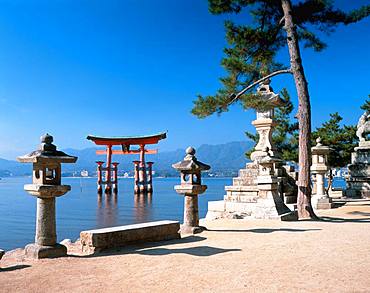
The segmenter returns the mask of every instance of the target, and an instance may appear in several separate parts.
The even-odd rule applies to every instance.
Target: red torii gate
[[[135,193],[145,192],[152,193],[153,189],[152,184],[152,168],[153,162],[145,162],[145,154],[156,154],[158,150],[148,150],[144,147],[149,144],[157,144],[159,140],[166,138],[166,132],[145,136],[110,137],[103,137],[88,135],[87,139],[92,141],[97,145],[105,145],[107,150],[96,150],[97,155],[107,155],[106,167],[103,167],[104,161],[97,161],[98,188],[98,192],[102,193],[102,185],[105,184],[105,193],[111,193],[113,184],[113,191],[118,192],[118,162],[112,162],[112,154],[119,155],[140,154],[140,160],[136,161],[133,161],[135,167],[134,170],[135,190],[134,188]],[[123,150],[113,150],[112,146],[121,146]],[[131,145],[138,145],[140,149],[131,150]],[[102,179],[102,171],[105,171],[105,180]]]

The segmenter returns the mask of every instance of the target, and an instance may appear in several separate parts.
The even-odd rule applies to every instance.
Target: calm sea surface
[[[98,196],[96,192],[96,178],[63,178],[63,184],[69,184],[73,188],[70,192],[56,200],[58,241],[68,238],[74,240],[78,238],[80,231],[90,229],[160,220],[178,220],[182,222],[183,214],[183,197],[174,192],[174,185],[179,184],[179,178],[154,178],[154,192],[152,196],[135,196],[133,192],[133,179],[120,179],[119,186],[119,192],[117,196]],[[19,177],[21,178],[3,178],[0,182],[0,248],[7,250],[25,246],[26,244],[34,242],[36,206],[36,198],[23,191],[23,185],[31,182],[31,178]],[[200,218],[205,217],[208,201],[221,200],[225,194],[224,186],[232,183],[232,178],[203,179],[203,183],[209,186],[205,194],[199,197],[199,208]]]
[[[78,238],[80,231],[90,229],[160,220],[178,220],[182,223],[183,215],[183,197],[174,192],[174,185],[179,184],[179,178],[154,178],[154,192],[152,196],[135,196],[133,192],[133,179],[120,179],[119,186],[119,192],[117,196],[96,195],[96,178],[63,178],[63,184],[69,184],[73,188],[70,192],[56,200],[58,241],[68,238],[74,240]],[[36,198],[23,191],[23,185],[31,182],[31,178],[20,177],[18,178],[3,178],[0,182],[0,248],[7,250],[25,246],[26,244],[34,242],[36,206]],[[216,178],[212,179],[204,179],[203,183],[209,185],[206,193],[199,197],[199,212],[201,218],[205,217],[207,210],[207,202],[210,201],[223,199],[225,185],[231,185],[233,178]],[[335,182],[334,186],[343,187],[345,182],[339,179]]]

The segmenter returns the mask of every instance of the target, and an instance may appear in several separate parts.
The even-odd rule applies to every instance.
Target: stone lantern
[[[311,148],[312,153],[312,157],[311,174],[315,176],[315,185],[313,189],[316,190],[316,194],[313,195],[312,200],[312,204],[314,208],[319,209],[329,209],[332,207],[332,203],[331,199],[325,192],[325,182],[324,177],[327,171],[329,170],[327,161],[327,157],[330,152],[330,147],[322,145],[320,137],[316,139],[317,145]]]
[[[258,161],[260,157],[264,157],[264,150],[266,147],[269,148],[271,154],[275,156],[275,151],[274,147],[272,143],[272,136],[273,130],[276,124],[274,120],[274,108],[280,106],[284,104],[284,100],[281,99],[279,95],[274,93],[272,88],[270,85],[270,80],[267,80],[260,84],[257,90],[257,94],[259,95],[261,100],[266,106],[266,110],[256,110],[256,119],[251,123],[254,125],[259,136],[259,140],[256,146],[254,151],[251,155],[251,161]]]
[[[53,138],[50,134],[46,134],[41,137],[41,143],[39,149],[28,154],[17,158],[20,163],[33,163],[33,183],[24,185],[24,189],[30,194],[37,197],[37,211],[36,228],[35,243],[27,245],[25,249],[26,256],[37,258],[45,258],[58,257],[66,255],[67,251],[66,247],[57,243],[56,228],[55,203],[55,198],[61,196],[71,190],[70,185],[61,185],[61,163],[76,163],[77,157],[67,155],[63,152],[57,150],[56,146],[52,144]]]
[[[207,188],[207,185],[202,185],[201,180],[201,172],[210,169],[210,166],[203,163],[199,162],[195,156],[196,150],[190,146],[186,150],[186,154],[185,159],[171,166],[179,171],[181,178],[181,184],[175,186],[176,192],[184,195],[184,220],[183,224],[181,228],[181,232],[186,233],[191,233],[193,234],[202,232],[203,228],[199,226],[198,197],[198,195],[204,193]]]

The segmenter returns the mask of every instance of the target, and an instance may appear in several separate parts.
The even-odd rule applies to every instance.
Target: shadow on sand
[[[353,212],[349,212],[348,214],[355,215],[365,216],[369,217],[370,215],[370,213],[368,212],[354,211]]]
[[[327,217],[324,216],[319,218],[319,221],[327,222],[332,223],[370,223],[370,218],[362,218],[356,219],[346,218],[328,217]],[[351,212],[351,214],[358,214],[363,212]],[[365,213],[363,214],[367,214],[369,213]]]
[[[23,269],[30,267],[32,266],[30,265],[14,265],[16,266],[12,266],[3,268],[0,267],[0,272],[6,272],[18,270]]]
[[[69,257],[86,258],[118,255],[131,254],[149,255],[156,256],[174,254],[185,254],[202,257],[206,256],[210,256],[218,254],[223,253],[234,251],[242,251],[239,249],[224,249],[215,247],[205,246],[200,246],[184,248],[156,248],[159,246],[190,243],[199,242],[207,239],[205,237],[197,236],[189,236],[180,239],[176,239],[167,241],[156,242],[141,244],[133,245],[119,248],[115,248],[104,250],[100,252],[85,256],[68,255]]]
[[[285,228],[258,228],[254,229],[249,229],[245,230],[241,229],[240,230],[236,229],[209,229],[206,231],[215,232],[245,232],[260,233],[264,234],[264,233],[283,232],[302,232],[315,231],[319,231],[322,229],[303,229]]]
[[[141,250],[137,250],[132,252],[127,252],[131,254],[134,253],[134,254],[147,255],[155,255],[162,256],[160,255],[179,254],[187,254],[189,255],[202,257],[203,256],[210,256],[222,253],[230,252],[235,251],[241,251],[241,249],[226,249],[214,247],[206,246],[196,246],[198,247],[180,248],[171,249],[165,248],[158,248]]]

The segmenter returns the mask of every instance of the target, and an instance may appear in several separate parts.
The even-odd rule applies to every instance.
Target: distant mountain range
[[[233,142],[216,145],[211,145],[205,144],[200,146],[197,150],[196,157],[203,162],[211,165],[211,172],[216,174],[220,173],[224,175],[234,174],[248,162],[245,156],[245,152],[254,146],[252,141],[245,141],[243,142]],[[66,154],[77,156],[79,160],[74,164],[64,164],[62,168],[63,172],[78,172],[85,170],[95,173],[96,167],[95,161],[100,160],[105,161],[105,156],[96,156],[95,152],[98,148],[87,148],[82,150],[72,149],[65,149]],[[183,159],[185,154],[185,149],[179,149],[174,151],[160,152],[155,155],[146,155],[147,161],[155,161],[153,168],[157,174],[164,176],[170,176],[176,174],[170,165]],[[23,164],[10,160],[0,159],[0,176],[18,176],[31,174],[31,168],[30,164]],[[115,155],[112,160],[120,162],[119,169],[128,172],[133,170],[132,160],[138,159],[138,155],[131,155],[123,156]]]

